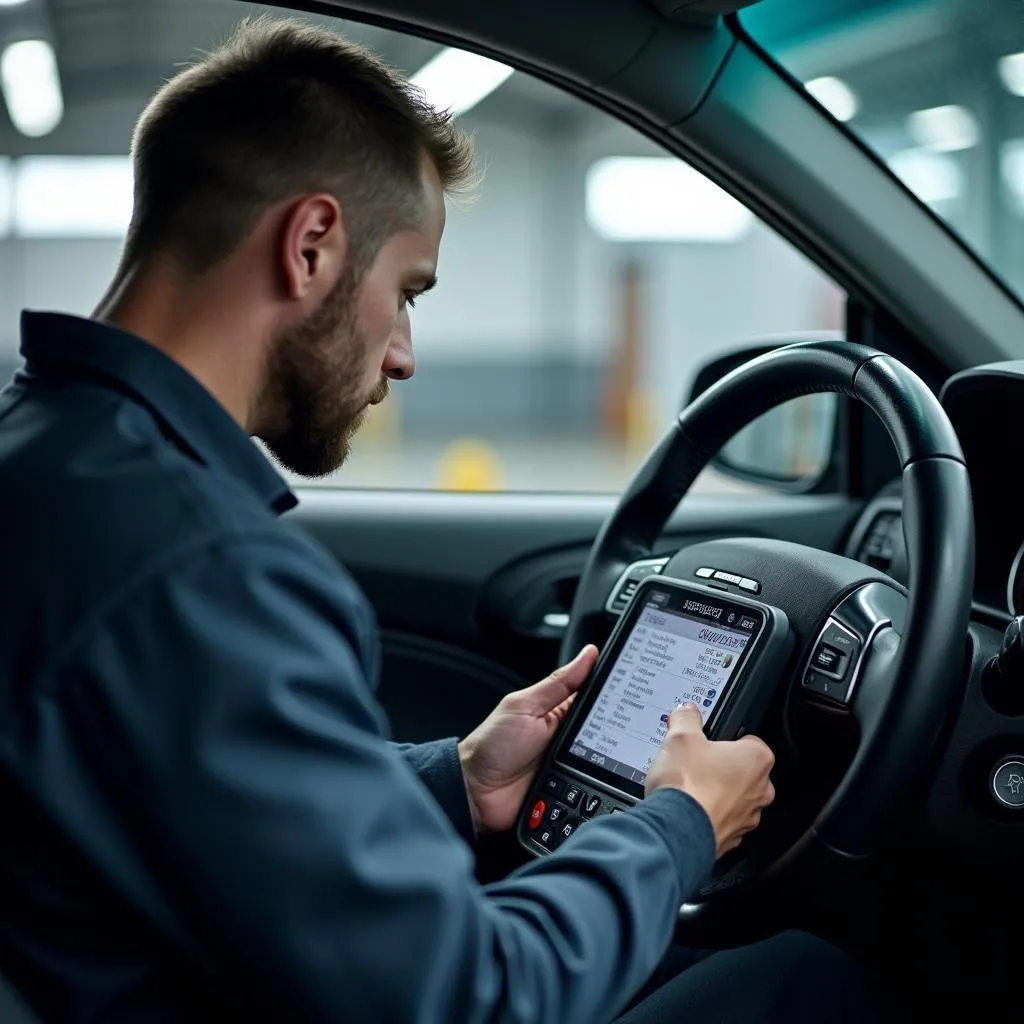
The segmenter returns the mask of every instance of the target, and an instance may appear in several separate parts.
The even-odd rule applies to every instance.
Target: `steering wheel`
[[[820,875],[823,864],[867,857],[884,841],[896,817],[918,793],[934,767],[962,677],[974,574],[973,506],[960,442],[936,397],[912,371],[890,356],[860,345],[837,342],[807,342],[782,347],[741,366],[703,393],[679,415],[634,477],[593,544],[576,593],[561,650],[564,663],[586,643],[603,644],[614,622],[615,601],[623,586],[655,570],[677,579],[706,583],[709,567],[735,580],[760,583],[759,599],[785,610],[797,642],[784,680],[759,680],[784,691],[784,716],[806,702],[853,724],[852,755],[813,821],[801,825],[776,856],[751,868],[749,855],[727,870],[719,865],[714,879],[684,908],[685,916],[721,921],[722,911],[765,891],[767,881]],[[902,465],[903,521],[909,564],[908,589],[867,565],[803,545],[755,536],[701,542],[655,560],[651,552],[671,514],[713,454],[739,430],[770,409],[796,397],[832,391],[859,400],[877,415],[887,429]],[[828,630],[837,628],[852,638],[854,662],[846,685],[825,693],[810,658]],[[714,580],[719,589],[745,593],[728,581]],[[777,805],[788,796],[777,780]],[[757,687],[756,673],[742,682]]]

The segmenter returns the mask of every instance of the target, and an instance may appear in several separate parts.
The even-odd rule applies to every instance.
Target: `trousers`
[[[672,947],[662,964],[625,1010],[616,1024],[779,1024],[805,1021],[823,1024],[876,1024],[883,1019],[872,985],[854,960],[823,939],[802,932],[789,931],[752,945],[714,952]]]

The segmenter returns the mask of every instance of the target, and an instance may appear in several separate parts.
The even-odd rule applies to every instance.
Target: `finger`
[[[676,732],[691,733],[701,732],[703,728],[703,721],[700,713],[695,704],[687,703],[678,707],[671,713],[669,721],[669,729]]]
[[[763,805],[765,808],[774,802],[776,795],[776,788],[770,780],[767,784],[766,793],[766,798]]]
[[[591,672],[597,659],[598,651],[594,645],[586,645],[572,661],[560,667],[545,679],[520,691],[517,697],[539,713],[544,714],[557,708],[580,688]]]

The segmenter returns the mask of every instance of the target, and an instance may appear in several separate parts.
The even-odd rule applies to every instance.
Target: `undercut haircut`
[[[417,225],[423,212],[422,163],[425,156],[434,164],[447,195],[467,192],[476,182],[471,138],[455,127],[451,113],[433,109],[422,92],[366,49],[335,32],[296,20],[263,17],[243,20],[223,46],[202,56],[162,86],[142,114],[133,136],[134,208],[121,261],[123,270],[157,254],[172,258],[186,273],[200,274],[223,260],[250,234],[265,211],[278,202],[317,192],[331,193],[340,204],[352,262],[359,273],[369,267],[383,242],[397,232]]]

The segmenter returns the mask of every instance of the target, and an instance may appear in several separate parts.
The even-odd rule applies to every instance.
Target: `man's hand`
[[[732,741],[710,741],[704,733],[700,713],[694,705],[688,704],[674,710],[670,717],[665,740],[647,775],[646,790],[648,794],[661,787],[676,788],[691,795],[707,812],[715,833],[718,858],[737,847],[745,835],[759,826],[762,810],[775,799],[775,789],[769,777],[775,761],[773,753],[763,741],[751,735]]]
[[[547,678],[527,688],[506,695],[491,714],[458,745],[474,823],[478,832],[504,831],[513,826],[544,754],[571,706],[576,693],[593,668],[599,652],[589,644],[568,664],[558,669]]]

